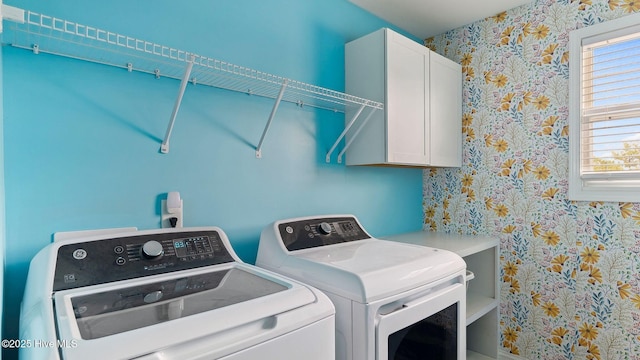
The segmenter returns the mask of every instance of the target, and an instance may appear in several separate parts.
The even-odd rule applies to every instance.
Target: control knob
[[[332,229],[330,224],[326,222],[323,222],[319,224],[317,228],[320,233],[324,235],[327,235],[331,233]]]
[[[142,252],[143,256],[149,259],[154,259],[158,258],[162,256],[164,252],[162,245],[162,244],[157,241],[151,240],[152,241],[147,241],[142,247]]]

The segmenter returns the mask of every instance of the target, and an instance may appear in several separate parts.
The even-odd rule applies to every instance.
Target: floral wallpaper
[[[502,350],[529,359],[640,359],[640,204],[632,203],[575,202],[567,200],[568,176],[568,45],[569,31],[640,11],[640,0],[540,0],[426,40],[427,47],[462,64],[465,82],[463,89],[463,166],[458,169],[430,169],[424,173],[424,229],[471,234],[486,234],[499,236],[501,245],[500,268],[501,295],[499,332]]]

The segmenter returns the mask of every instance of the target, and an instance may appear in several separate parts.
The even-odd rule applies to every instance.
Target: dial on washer
[[[330,234],[332,230],[330,224],[326,222],[321,222],[317,227],[317,229],[321,234],[326,235]]]
[[[163,248],[161,243],[157,242],[158,241],[150,240],[152,241],[147,241],[142,247],[142,253],[145,258],[152,259],[158,258],[162,256],[164,252]]]

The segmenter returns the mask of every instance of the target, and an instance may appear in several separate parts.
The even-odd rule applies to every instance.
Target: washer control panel
[[[150,234],[92,241],[66,245],[62,246],[58,249],[54,279],[54,291],[69,289],[158,274],[230,262],[234,261],[224,245],[217,231],[189,231],[174,233]]]
[[[366,239],[370,238],[353,217],[333,217],[331,218],[320,218],[282,223],[278,226],[280,236],[287,250],[292,251],[346,242]]]

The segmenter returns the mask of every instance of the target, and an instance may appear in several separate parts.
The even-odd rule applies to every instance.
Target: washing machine
[[[336,360],[381,360],[466,359],[466,311],[465,262],[460,256],[448,251],[414,245],[397,243],[374,238],[365,231],[354,215],[331,215],[299,218],[276,221],[262,230],[256,265],[305,282],[327,294],[336,307]]]
[[[234,252],[224,232],[219,227],[202,227],[123,232],[110,232],[53,242],[38,253],[31,262],[20,317],[20,360],[53,359],[59,360],[88,359],[203,359],[247,360],[264,359],[334,359],[334,306],[325,295],[312,287],[242,262]]]

